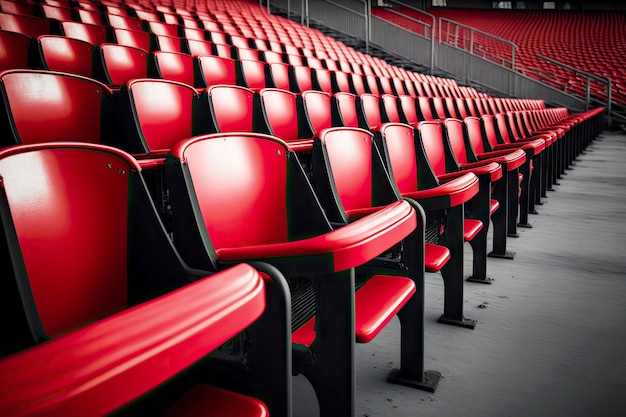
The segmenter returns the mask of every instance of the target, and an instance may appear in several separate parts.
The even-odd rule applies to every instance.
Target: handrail
[[[402,16],[407,19],[419,23],[425,26],[431,28],[430,38],[431,42],[430,67],[430,74],[433,75],[434,74],[435,60],[435,36],[436,24],[437,20],[435,16],[423,10],[421,10],[413,6],[397,0],[389,0],[390,3],[396,4],[409,9],[417,12],[423,15],[428,16],[431,20],[430,27],[425,23],[413,18],[394,11],[391,11]]]
[[[607,111],[610,125],[611,119],[612,103],[612,82],[610,78],[590,73],[568,65],[555,59],[539,54],[535,54],[539,58],[578,74],[585,76],[586,78],[585,99],[588,107],[590,100],[590,78],[606,86],[607,90]]]
[[[323,0],[327,3],[329,3],[337,7],[363,18],[367,15],[360,13],[353,9],[344,5],[331,0]],[[310,0],[307,0],[307,4],[308,2]]]
[[[487,37],[494,39],[511,47],[511,61],[512,69],[516,70],[515,69],[516,61],[515,57],[517,52],[518,47],[515,43],[475,28],[443,17],[439,17],[438,31],[439,43],[445,43],[442,40],[442,22],[446,22],[457,27],[456,42],[454,46],[460,49],[458,45],[458,27],[464,28],[470,31],[470,48],[469,52],[473,55],[473,45],[474,41],[473,39],[474,33],[479,33]]]

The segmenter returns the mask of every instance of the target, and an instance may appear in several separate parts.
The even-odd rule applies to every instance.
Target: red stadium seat
[[[418,221],[413,207],[407,202],[397,201],[383,208],[380,212],[333,231],[318,203],[296,157],[285,143],[279,139],[259,134],[232,133],[201,136],[180,142],[167,158],[166,173],[172,198],[174,243],[188,263],[196,267],[235,262],[239,259],[266,260],[280,270],[292,284],[292,299],[319,280],[311,305],[315,306],[310,313],[294,323],[293,343],[310,354],[294,356],[294,369],[305,376],[314,385],[321,416],[350,415],[355,399],[354,347],[355,339],[366,342],[374,338],[386,323],[405,306],[413,306],[416,280],[402,276],[389,276],[381,269],[374,275],[356,276],[365,285],[355,294],[355,267],[364,264],[404,239],[408,246],[422,242],[408,243],[406,239],[416,239],[414,231]],[[418,342],[406,351],[417,366],[406,373],[407,379],[415,378],[420,382],[424,377],[421,367],[421,346]],[[421,325],[419,319],[409,326],[415,336],[419,336]],[[314,357],[325,357],[323,362],[314,361]],[[416,309],[410,314],[420,314]]]
[[[53,71],[66,72],[81,75],[88,77],[94,77],[94,46],[87,42],[62,36],[52,35],[43,35],[38,38],[37,42],[40,59],[45,69]]]

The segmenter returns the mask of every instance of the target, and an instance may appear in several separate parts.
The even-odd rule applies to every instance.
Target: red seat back
[[[464,122],[465,126],[465,132],[467,140],[473,152],[478,155],[486,152],[492,149],[486,149],[483,136],[484,131],[487,137],[491,135],[495,144],[495,129],[494,131],[492,116],[486,115],[479,118],[481,119],[472,117],[466,118]]]
[[[91,25],[75,22],[61,22],[61,29],[64,35],[70,38],[78,39],[92,44],[93,45],[98,45],[107,42],[107,30],[106,26],[98,25]]]
[[[381,101],[378,95],[370,94],[366,93],[358,97],[358,98],[365,122],[366,125],[369,130],[374,130],[378,128],[382,122],[381,105]]]
[[[315,134],[324,129],[332,127],[332,102],[333,98],[331,94],[313,90],[301,92],[304,111],[312,131]]]
[[[400,193],[402,194],[412,192],[418,190],[418,174],[417,155],[415,147],[414,133],[414,129],[408,125],[396,123],[388,123],[381,126],[379,130],[382,146],[388,164],[391,168],[390,174],[393,178]]]
[[[311,70],[309,67],[303,66],[293,66],[292,69],[293,76],[292,77],[296,85],[299,92],[305,91],[313,89],[313,82]]]
[[[103,128],[102,114],[104,98],[110,96],[111,92],[106,86],[94,80],[77,75],[31,70],[16,70],[3,73],[0,85],[5,101],[6,120],[11,124],[4,129],[3,140],[4,144],[28,144],[58,141],[100,142]]]
[[[30,37],[19,33],[0,30],[0,71],[11,69],[25,69],[29,67],[28,58],[28,52],[30,40]]]
[[[469,162],[467,155],[465,140],[465,123],[457,119],[447,119],[444,123],[444,134],[447,139],[451,151],[457,163],[462,164]]]
[[[104,75],[108,84],[119,86],[133,79],[142,78],[146,78],[148,74],[148,54],[144,50],[128,46],[115,44],[102,44],[100,47],[100,57],[102,66],[104,70]]]
[[[336,191],[345,212],[366,208],[373,207],[373,188],[372,159],[373,135],[368,131],[361,129],[334,128],[322,131],[318,136],[321,143],[324,147]]]
[[[267,64],[261,61],[245,60],[237,60],[238,78],[237,84],[247,87],[254,90],[259,90],[268,87],[268,79],[269,71],[267,68]]]
[[[194,77],[193,57],[191,55],[179,53],[159,51],[153,51],[153,56],[158,76],[164,79],[176,81],[187,84],[191,86],[195,86]]]
[[[418,127],[419,137],[427,159],[430,165],[432,170],[437,177],[446,173],[446,152],[444,139],[442,129],[442,123],[434,121],[420,123]]]
[[[94,72],[93,67],[93,54],[94,48],[92,44],[76,39],[61,36],[49,35],[43,35],[38,38],[38,45],[41,58],[45,68],[52,71],[66,72],[81,75],[88,77],[93,77]]]
[[[61,145],[28,152],[8,149],[0,152],[0,175],[3,179],[3,187],[28,282],[43,330],[48,336],[55,336],[120,310],[127,306],[127,242],[129,183],[131,173],[140,169],[131,159],[110,151],[90,152],[77,147],[67,148]]]
[[[291,89],[289,73],[289,65],[282,63],[275,62],[268,65],[271,77],[272,85],[277,88],[286,90],[290,91]]]
[[[166,152],[180,140],[193,136],[193,103],[197,96],[197,91],[188,85],[170,80],[148,79],[140,79],[128,82],[127,87],[131,100],[131,107],[137,123],[136,127],[146,152],[159,153]]]
[[[232,133],[201,137],[179,143],[172,151],[172,155],[179,160],[184,160],[192,183],[196,200],[201,213],[203,222],[213,247],[217,252],[221,248],[249,246],[286,242],[288,238],[287,187],[288,157],[290,153],[283,142],[264,135]]]
[[[29,16],[0,13],[0,28],[5,31],[16,32],[30,37],[35,38],[41,35],[50,34],[51,32],[51,23],[49,19],[37,17]]]
[[[334,94],[336,108],[335,112],[337,117],[337,124],[348,127],[359,127],[359,123],[356,100],[357,100],[357,96],[353,94],[340,92]]]
[[[299,138],[299,127],[296,95],[289,91],[272,88],[260,90],[259,94],[261,102],[261,108],[270,133],[271,134],[286,141],[295,140]]]
[[[233,85],[215,85],[208,88],[206,92],[210,112],[215,132],[253,132],[253,91],[244,87]]]
[[[224,84],[235,85],[237,80],[235,61],[231,59],[214,56],[201,56],[196,58],[198,62],[200,71],[201,80],[200,84],[208,86],[219,84]]]
[[[121,45],[128,46],[141,49],[147,52],[151,51],[151,45],[150,34],[145,32],[115,28],[113,32],[117,43]]]
[[[438,116],[434,114],[431,105],[432,101],[432,97],[418,96],[417,101],[419,112],[421,116],[419,121],[429,121],[433,120],[438,119]]]

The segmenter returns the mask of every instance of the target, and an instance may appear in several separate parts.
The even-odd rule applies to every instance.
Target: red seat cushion
[[[200,384],[195,386],[171,407],[164,415],[164,417],[171,417],[175,416],[180,417],[208,417],[218,415],[222,417],[265,417],[269,415],[267,408],[264,403],[255,398],[203,384]]]
[[[479,220],[473,219],[464,219],[464,240],[467,242],[471,241],[480,231],[483,227],[483,223]]]
[[[490,215],[491,215],[499,208],[500,204],[497,200],[493,199],[491,199],[490,202]]]
[[[426,243],[425,248],[425,268],[426,272],[438,272],[446,263],[450,258],[450,253],[449,249],[443,246],[430,243]]]
[[[355,294],[355,324],[356,342],[361,343],[368,343],[376,336],[416,291],[415,283],[409,278],[397,276],[377,275],[366,282]],[[315,316],[292,334],[292,342],[310,347],[315,338]]]

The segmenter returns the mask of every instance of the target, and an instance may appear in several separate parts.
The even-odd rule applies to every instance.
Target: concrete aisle
[[[444,376],[436,393],[432,394],[386,383],[386,375],[399,359],[399,324],[396,318],[372,343],[357,346],[357,416],[516,417],[549,416],[554,417],[625,416],[626,409],[626,134],[604,131],[579,159],[539,210],[539,215],[531,216],[532,229],[520,229],[520,238],[508,240],[508,249],[517,253],[514,260],[488,259],[488,274],[495,280],[492,286],[465,282],[465,315],[478,320],[476,330],[470,330],[443,325],[436,322],[443,310],[443,284],[439,274],[428,274],[426,286],[426,368],[440,371]],[[294,391],[294,416],[299,417],[317,416],[317,406],[309,385],[303,377],[298,376]],[[471,271],[471,249],[466,244],[465,271]]]

